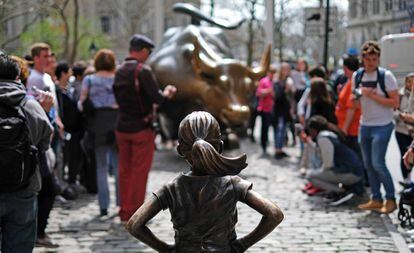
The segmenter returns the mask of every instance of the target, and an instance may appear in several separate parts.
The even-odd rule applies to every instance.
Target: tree
[[[247,66],[251,66],[253,62],[254,48],[255,42],[256,44],[255,39],[258,39],[257,32],[258,31],[262,31],[263,29],[261,22],[257,17],[257,9],[259,5],[263,5],[263,1],[253,0],[246,0],[245,5],[248,11],[249,16],[248,19],[248,29],[247,50]]]
[[[30,23],[26,24],[22,31],[12,38],[2,39],[6,36],[0,36],[1,47],[10,42],[20,39],[20,48],[12,52],[19,55],[24,54],[26,49],[32,44],[36,42],[42,41],[50,44],[54,52],[59,59],[65,59],[72,63],[78,58],[91,58],[89,47],[93,41],[99,47],[109,47],[111,44],[108,36],[96,31],[90,22],[80,17],[79,13],[80,11],[79,0],[34,0],[27,3],[35,2],[39,5],[34,6],[30,11],[32,18]],[[0,13],[4,13],[6,8],[9,9],[13,7],[12,3],[19,2],[19,7],[23,0],[16,1],[6,0],[0,0]],[[9,17],[1,16],[0,21],[5,20],[0,25],[7,25],[6,20],[10,21],[12,16],[10,13]],[[14,17],[18,15],[18,11],[15,11]],[[7,6],[1,3],[7,2]]]
[[[30,27],[40,19],[42,15],[47,4],[47,0],[23,0],[19,1],[11,0],[0,0],[0,48],[5,48],[20,38],[20,33],[27,31]],[[14,34],[8,34],[7,26],[16,19],[20,19],[24,21],[21,25],[19,30]],[[24,15],[28,19],[21,19]]]
[[[65,28],[60,22],[60,18],[55,16],[50,16],[33,25],[25,32],[21,33],[21,50],[15,52],[20,55],[24,53],[23,50],[27,48],[35,42],[43,41],[49,44],[54,52],[58,57],[58,59],[65,59],[72,62],[78,59],[90,59],[92,56],[89,48],[92,42],[99,48],[111,48],[111,43],[108,36],[96,31],[93,27],[91,22],[80,17],[77,22],[79,27],[83,29],[78,29],[79,35],[71,37],[72,38],[69,43],[70,50],[74,50],[69,55],[64,55],[65,50],[62,46],[64,43],[66,35],[64,33],[64,29],[75,30],[71,27],[76,22],[70,22],[69,18],[68,23],[69,27]]]
[[[274,23],[274,28],[275,36],[277,39],[275,40],[279,53],[279,60],[282,61],[284,60],[284,53],[283,53],[285,45],[285,37],[287,36],[286,31],[287,26],[293,19],[294,15],[286,10],[291,0],[276,0],[275,3],[275,14],[276,12]]]

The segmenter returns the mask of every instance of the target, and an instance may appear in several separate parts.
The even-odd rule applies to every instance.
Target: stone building
[[[414,0],[349,0],[348,15],[347,38],[347,47],[359,48],[365,40],[379,40],[384,35],[388,34],[409,32],[414,23],[413,11],[414,7]]]
[[[130,36],[136,33],[141,33],[146,35],[154,40],[158,44],[160,43],[164,32],[167,28],[174,26],[186,25],[190,23],[190,18],[186,15],[174,13],[172,9],[173,4],[177,2],[183,2],[190,3],[200,9],[201,0],[153,0],[149,1],[145,0],[82,0],[78,1],[80,17],[88,20],[96,31],[106,34],[112,42],[113,48],[117,55],[122,58],[126,55]],[[26,15],[20,15],[10,19],[0,27],[0,48],[3,47],[7,52],[12,52],[18,49],[21,45],[19,38],[9,43],[8,40],[14,37],[18,37],[24,30],[27,25],[42,20],[39,17],[42,11],[47,15],[47,7],[54,1],[42,0],[7,0],[8,8],[18,13],[23,12],[28,9]],[[73,6],[69,5],[66,11],[70,11]],[[2,10],[0,7],[0,15]]]
[[[192,4],[200,9],[200,0],[181,1],[175,0],[154,0],[150,1],[142,0],[122,0],[118,1],[106,0],[87,0],[89,6],[84,6],[83,10],[85,16],[93,17],[94,27],[110,37],[113,44],[113,48],[117,55],[122,58],[126,55],[130,36],[136,33],[144,34],[154,40],[157,45],[161,42],[164,31],[170,27],[175,26],[180,26],[189,24],[191,20],[188,16],[174,13],[172,9],[173,4],[177,2],[184,2]]]

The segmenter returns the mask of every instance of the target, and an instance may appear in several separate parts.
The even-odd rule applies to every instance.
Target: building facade
[[[383,36],[387,34],[401,33],[410,32],[410,31],[414,24],[414,19],[412,10],[414,7],[414,0],[349,0],[348,15],[347,38],[347,47],[358,48],[367,40],[379,40]]]
[[[158,44],[161,42],[164,31],[170,27],[175,26],[181,26],[189,24],[192,20],[186,15],[179,14],[173,12],[172,7],[175,2],[183,2],[190,3],[200,9],[201,0],[189,0],[185,1],[177,0],[120,0],[116,1],[110,0],[79,0],[79,16],[83,19],[88,21],[95,31],[107,35],[117,56],[121,59],[127,54],[129,38],[136,33],[144,34],[153,39]],[[28,15],[20,15],[6,21],[0,28],[0,47],[9,52],[13,52],[17,50],[21,47],[21,42],[18,37],[30,24],[41,20],[39,13],[44,10],[44,17],[50,16],[49,8],[54,0],[7,0],[9,9],[17,12],[24,12],[25,8],[29,7],[34,11],[26,13]],[[68,12],[73,11],[73,5],[69,4],[66,10]],[[10,42],[7,41],[15,37],[18,38]],[[98,49],[100,45],[95,45]]]

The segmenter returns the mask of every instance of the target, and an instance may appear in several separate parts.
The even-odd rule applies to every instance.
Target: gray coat
[[[46,151],[50,145],[50,139],[53,129],[53,128],[45,112],[38,102],[32,97],[27,97],[25,87],[21,83],[10,80],[0,80],[0,103],[14,106],[19,104],[26,96],[27,100],[23,107],[23,111],[30,129],[30,136],[33,145],[37,146],[39,152]],[[39,168],[37,168],[35,174],[30,178],[30,183],[25,190],[37,192],[41,190],[41,182]]]

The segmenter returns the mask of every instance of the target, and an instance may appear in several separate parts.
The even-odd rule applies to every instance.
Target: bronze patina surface
[[[177,149],[180,155],[185,158],[190,166],[190,171],[180,175],[157,191],[139,208],[127,223],[127,230],[137,238],[159,252],[175,252],[182,253],[217,252],[224,253],[243,252],[270,233],[283,219],[283,212],[273,203],[252,190],[252,184],[236,175],[246,167],[246,154],[233,158],[226,157],[221,154],[223,143],[220,138],[220,128],[218,122],[208,112],[193,112],[180,123],[179,132],[179,145]],[[175,245],[170,245],[158,239],[145,224],[163,209],[169,209],[175,233]],[[236,205],[238,201],[243,202],[261,214],[262,218],[256,228],[245,236],[238,238],[235,229],[237,221],[237,209]]]
[[[175,140],[179,122],[189,113],[195,110],[204,110],[209,112],[218,119],[223,129],[239,127],[248,120],[250,113],[248,103],[249,94],[255,91],[257,81],[266,74],[270,61],[270,46],[266,47],[259,66],[252,69],[233,57],[231,49],[222,29],[215,27],[206,27],[194,25],[189,25],[185,27],[173,27],[166,31],[163,42],[150,58],[149,63],[161,86],[171,84],[177,88],[177,95],[163,107],[164,116],[169,121],[170,129],[169,133]],[[186,14],[195,12],[195,10],[187,10]],[[209,19],[203,15],[203,20]],[[197,16],[192,18],[202,18]]]

